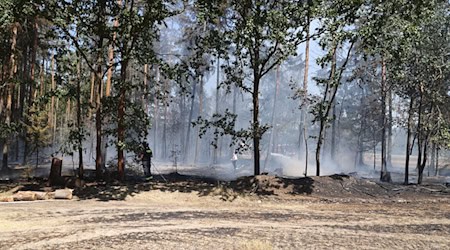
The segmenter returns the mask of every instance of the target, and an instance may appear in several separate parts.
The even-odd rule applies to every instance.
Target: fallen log
[[[14,200],[15,199],[11,196],[6,196],[8,197],[2,197],[0,198],[0,202],[13,202]]]
[[[45,200],[49,199],[49,196],[48,192],[35,191],[34,193],[36,194],[36,198],[39,200]]]
[[[30,191],[19,191],[19,192],[13,195],[14,202],[15,201],[35,201],[37,198],[36,194],[34,192]]]
[[[72,192],[74,191],[71,189],[56,189],[54,193],[54,198],[57,199],[66,199],[71,200],[73,197]]]

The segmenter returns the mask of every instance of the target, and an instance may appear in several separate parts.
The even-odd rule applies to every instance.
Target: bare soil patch
[[[287,179],[270,176],[242,177],[235,181],[225,182],[176,174],[155,177],[147,182],[136,179],[125,183],[113,182],[87,182],[85,186],[73,189],[76,199],[69,201],[47,201],[0,203],[0,249],[219,249],[352,249],[444,249],[450,247],[450,192],[446,184],[411,185],[407,186],[376,182],[344,175]],[[23,190],[49,189],[41,178],[28,181],[0,183],[0,195]]]

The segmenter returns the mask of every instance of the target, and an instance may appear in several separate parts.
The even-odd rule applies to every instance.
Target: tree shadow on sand
[[[153,190],[158,190],[163,192],[196,193],[199,197],[208,196],[219,196],[223,200],[231,201],[240,196],[256,195],[257,196],[277,196],[281,194],[292,195],[310,195],[313,191],[314,185],[314,180],[310,177],[295,179],[289,179],[270,176],[242,177],[234,181],[220,181],[210,178],[182,175],[175,173],[155,176],[149,181],[145,181],[141,179],[133,179],[123,183],[117,182],[110,183],[104,182],[96,182],[88,183],[83,187],[75,189],[74,193],[80,200],[95,199],[100,201],[121,200],[125,200],[128,196],[132,197],[141,192]]]
[[[173,192],[190,193],[198,190],[199,195],[206,195],[210,192],[217,186],[216,181],[210,179],[191,176],[185,176],[177,174],[169,174],[167,175],[155,175],[151,180],[145,180],[144,178],[136,176],[129,176],[125,182],[112,181],[106,182],[87,182],[85,186],[74,189],[74,194],[81,200],[95,199],[101,201],[124,200],[128,197],[132,197],[141,192],[144,192],[152,190],[159,190],[163,192]]]
[[[95,181],[95,177],[86,178],[84,185],[77,185],[77,181],[75,177],[64,177],[64,181],[62,185],[56,186],[49,186],[47,178],[36,178],[25,180],[12,180],[0,182],[0,192],[7,192],[8,190],[29,191],[52,191],[56,189],[67,188],[73,189],[73,194],[81,200],[116,201],[124,200],[129,197],[132,197],[142,192],[157,190],[165,192],[194,193],[200,197],[209,196],[218,196],[221,200],[231,201],[240,196],[264,196],[295,195],[308,195],[312,193],[314,188],[314,180],[308,177],[304,178],[292,179],[282,178],[268,175],[241,177],[233,181],[219,181],[212,178],[171,173],[163,175],[154,175],[152,179],[148,181],[138,175],[128,175],[126,182],[121,182],[117,181],[113,178],[108,181]]]

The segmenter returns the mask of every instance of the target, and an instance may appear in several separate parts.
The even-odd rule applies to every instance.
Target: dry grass
[[[271,243],[267,241],[255,240],[247,240],[249,241],[245,241],[241,242],[240,250],[272,250],[273,248],[272,244]]]

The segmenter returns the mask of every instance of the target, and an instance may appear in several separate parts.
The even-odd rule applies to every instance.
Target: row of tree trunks
[[[30,70],[29,78],[30,80],[29,92],[28,101],[28,112],[27,110],[28,117],[32,114],[29,112],[32,105],[36,96],[36,90],[35,73],[36,61],[38,46],[39,26],[37,21],[37,17],[34,18],[33,33],[33,43],[31,55]],[[23,165],[27,164],[27,159],[29,148],[29,144],[27,139],[25,137],[24,142],[24,147],[23,162],[22,160]],[[41,84],[43,84],[42,81]]]

